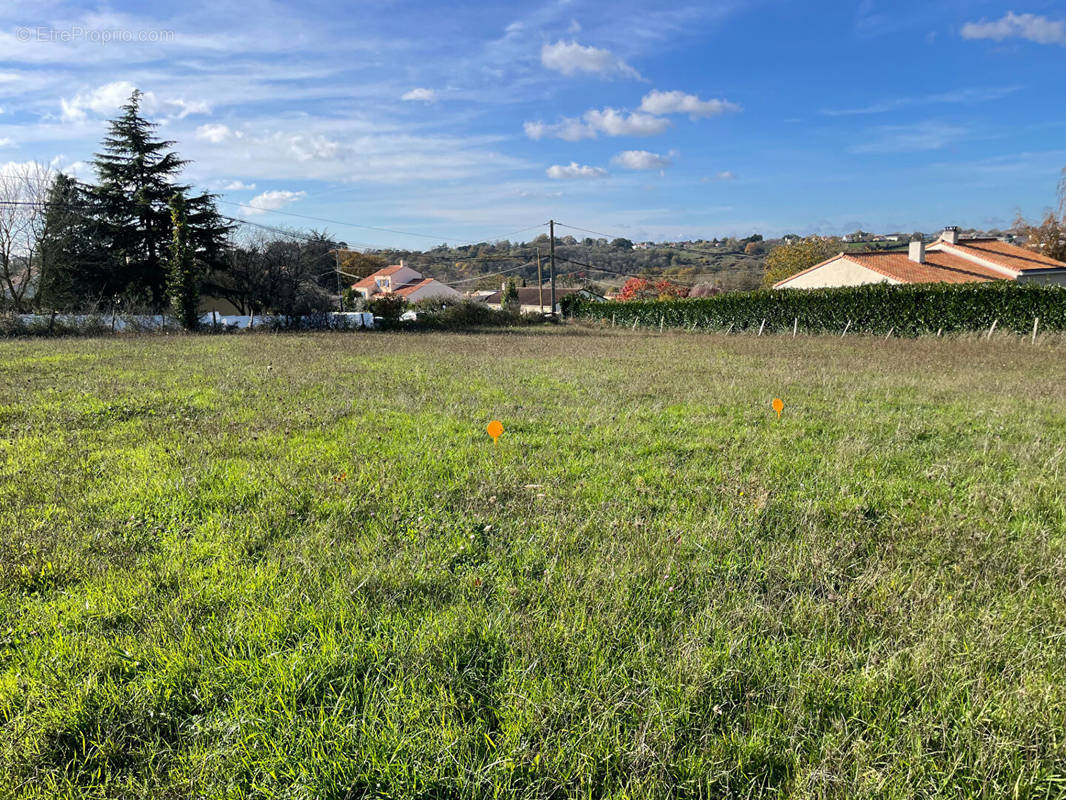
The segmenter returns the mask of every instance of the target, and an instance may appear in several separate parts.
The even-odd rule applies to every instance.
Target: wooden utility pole
[[[556,295],[555,272],[555,247],[554,220],[549,220],[550,234],[550,277],[551,287],[550,291],[551,309],[551,313],[554,318],[556,311]]]
[[[540,314],[543,316],[543,291],[542,268],[540,250],[539,245],[536,249],[537,253],[538,282]]]

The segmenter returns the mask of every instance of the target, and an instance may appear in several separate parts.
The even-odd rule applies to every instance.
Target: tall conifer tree
[[[218,214],[211,194],[188,195],[190,187],[176,182],[181,169],[187,162],[170,149],[176,143],[156,138],[157,125],[141,116],[141,92],[135,89],[119,116],[110,122],[108,132],[94,161],[98,183],[92,190],[102,238],[112,257],[109,284],[123,286],[123,294],[143,300],[158,310],[166,306],[168,271],[172,226],[169,201],[176,193],[186,197],[186,216],[190,249],[203,265],[209,267],[221,262],[228,226]]]
[[[37,301],[43,307],[57,309],[84,309],[106,305],[116,295],[121,293],[124,287],[116,281],[112,266],[113,262],[103,245],[101,231],[91,193],[70,176],[60,173],[55,176],[48,195],[40,255],[40,283]]]

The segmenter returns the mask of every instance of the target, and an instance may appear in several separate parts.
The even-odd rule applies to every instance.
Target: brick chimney
[[[925,263],[925,244],[922,239],[909,241],[909,260],[919,263]]]
[[[941,240],[949,244],[957,244],[959,241],[960,230],[958,226],[950,226],[945,227],[941,235]]]

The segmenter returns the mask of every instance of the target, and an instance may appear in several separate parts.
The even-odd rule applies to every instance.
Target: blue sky
[[[1019,211],[1033,217],[1055,203],[1055,187],[1066,160],[1066,4],[1034,0],[1023,6],[984,1],[912,0],[796,3],[738,0],[686,4],[624,0],[482,3],[190,0],[180,5],[148,2],[66,3],[5,4],[0,17],[0,162],[46,161],[85,177],[107,120],[135,86],[146,92],[145,109],[191,161],[187,180],[220,193],[224,212],[270,224],[324,228],[355,245],[423,247],[435,242],[530,237],[550,217],[580,227],[640,239],[706,238],[729,235],[936,229],[947,224],[979,227],[1006,226]],[[336,219],[329,226],[291,215]],[[423,234],[410,236],[373,229],[386,228]]]

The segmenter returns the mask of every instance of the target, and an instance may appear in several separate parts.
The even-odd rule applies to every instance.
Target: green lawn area
[[[508,798],[513,797],[1062,797],[1066,787],[1066,349],[1023,340],[742,337],[573,329],[475,335],[383,333],[141,337],[0,342],[0,797]],[[496,447],[484,429],[496,417],[506,428]],[[775,395],[786,403],[780,421],[770,406]]]

